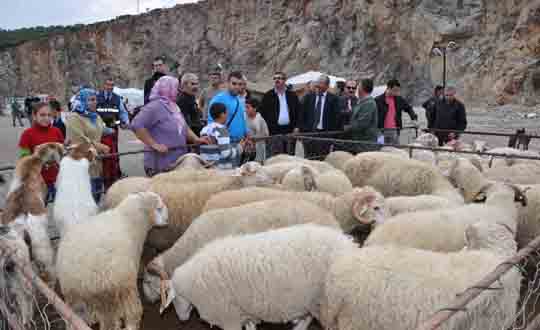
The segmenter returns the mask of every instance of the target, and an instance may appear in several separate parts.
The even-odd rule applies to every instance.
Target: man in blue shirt
[[[227,120],[225,124],[229,131],[230,135],[231,143],[238,143],[243,139],[247,137],[249,132],[246,124],[245,115],[245,105],[238,96],[241,90],[244,79],[243,74],[238,71],[229,73],[227,90],[219,93],[213,97],[209,104],[209,108],[215,103],[223,103],[227,109]],[[213,119],[210,113],[208,113],[208,123],[212,123]]]

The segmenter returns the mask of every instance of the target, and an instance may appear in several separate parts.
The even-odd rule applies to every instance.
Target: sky
[[[1,15],[0,22],[0,28],[5,29],[15,29],[24,27],[58,25],[71,25],[79,23],[86,24],[110,19],[120,15],[133,14],[137,14],[137,1],[140,1],[140,9],[143,13],[147,8],[152,9],[163,7],[172,7],[177,4],[183,3],[196,2],[196,0],[0,0]]]

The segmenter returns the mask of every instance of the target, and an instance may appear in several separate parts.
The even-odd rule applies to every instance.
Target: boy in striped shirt
[[[244,141],[237,143],[231,143],[229,132],[226,121],[227,121],[227,110],[225,105],[221,103],[213,103],[210,108],[209,111],[214,121],[206,126],[202,129],[200,135],[210,137],[213,144],[203,145],[200,146],[200,156],[207,161],[217,163],[217,167],[221,169],[231,169],[239,166],[240,164],[243,148]]]

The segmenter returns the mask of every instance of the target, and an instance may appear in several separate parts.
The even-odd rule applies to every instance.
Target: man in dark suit
[[[342,130],[340,116],[340,100],[338,96],[328,92],[330,81],[329,77],[325,75],[321,75],[317,81],[318,93],[311,93],[305,96],[304,101],[302,115],[302,132],[318,132]],[[330,145],[312,142],[305,145],[307,156],[322,156],[329,152]]]
[[[150,94],[153,87],[157,80],[162,77],[166,75],[166,70],[165,61],[164,57],[159,56],[154,59],[153,64],[153,75],[145,81],[144,86],[144,104],[148,104]]]
[[[285,73],[279,71],[274,73],[274,88],[264,94],[259,112],[267,124],[270,135],[297,133],[299,130],[298,114],[301,110],[299,100],[295,92],[287,89],[286,83],[287,77]],[[272,154],[287,152],[287,143],[276,143],[272,144]]]
[[[312,93],[305,96],[303,107],[302,132],[319,132],[340,130],[340,101],[338,96],[328,92],[330,81],[329,77],[325,75],[321,75],[316,83],[318,87],[318,94]]]

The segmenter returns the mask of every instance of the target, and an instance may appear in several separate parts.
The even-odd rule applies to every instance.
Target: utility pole
[[[140,14],[140,0],[137,0],[137,14]]]

